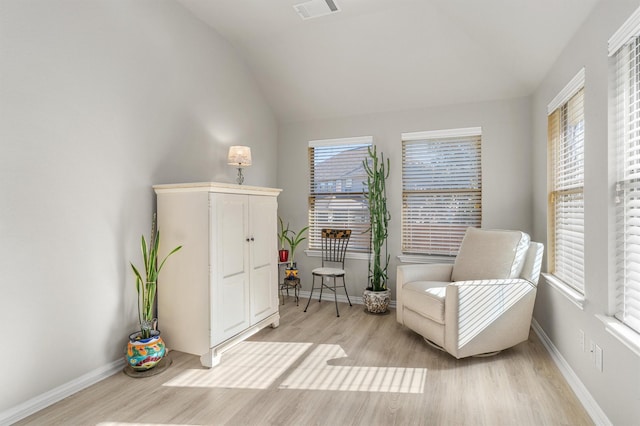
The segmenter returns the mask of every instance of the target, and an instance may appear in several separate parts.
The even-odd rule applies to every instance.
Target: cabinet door
[[[211,273],[211,304],[212,308],[211,317],[212,345],[217,344],[237,334],[247,328],[250,324],[250,310],[249,285],[250,275],[248,251],[250,243],[247,239],[249,235],[248,212],[248,199],[247,195],[221,194],[210,194],[211,204],[210,244],[212,257],[210,263],[213,267]]]
[[[251,196],[249,206],[250,233],[253,240],[250,245],[251,291],[251,323],[253,324],[278,311],[277,242],[277,202],[275,197],[259,196]]]

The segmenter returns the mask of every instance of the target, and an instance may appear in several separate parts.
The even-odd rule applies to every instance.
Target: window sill
[[[407,255],[403,254],[396,257],[402,263],[410,263],[429,264],[444,263],[453,264],[456,258],[452,256],[425,255]]]
[[[605,330],[616,338],[638,356],[640,356],[640,335],[624,324],[615,318],[613,317],[597,314],[596,318],[600,319],[605,325]]]
[[[584,310],[585,296],[566,284],[562,281],[553,275],[548,273],[542,273],[543,276],[548,284],[555,289],[578,307],[579,309]]]
[[[348,259],[369,260],[369,254],[365,253],[347,252],[345,256]],[[304,250],[305,254],[310,257],[321,257],[323,253],[319,250]]]

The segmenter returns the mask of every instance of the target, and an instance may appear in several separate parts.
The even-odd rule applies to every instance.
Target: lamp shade
[[[230,146],[228,154],[228,164],[240,167],[250,166],[252,163],[251,151],[250,147],[246,146]]]

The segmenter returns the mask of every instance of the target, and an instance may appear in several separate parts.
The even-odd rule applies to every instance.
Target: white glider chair
[[[538,280],[542,261],[543,247],[542,243],[532,242],[527,234],[519,231],[491,230],[468,228],[454,264],[422,264],[402,265],[397,268],[397,286],[396,303],[397,321],[423,336],[426,341],[458,358],[494,354],[528,339]]]

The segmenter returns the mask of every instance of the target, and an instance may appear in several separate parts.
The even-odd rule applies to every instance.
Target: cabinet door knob
[[[251,237],[250,240],[253,241],[254,241],[254,237]]]
[[[251,240],[248,238],[246,238],[246,242],[249,242]]]

